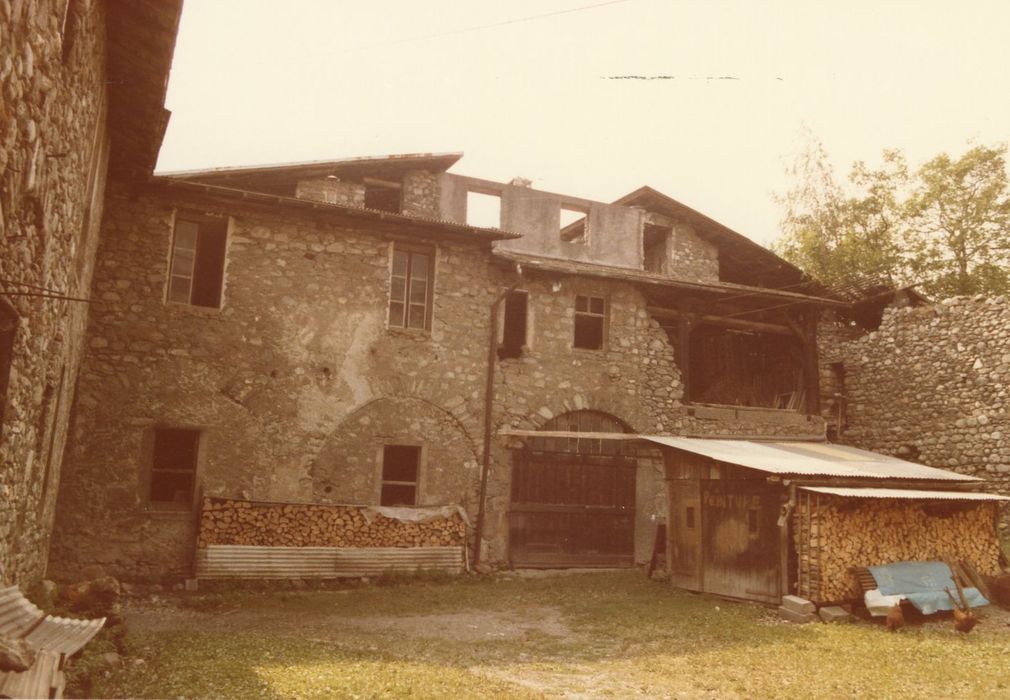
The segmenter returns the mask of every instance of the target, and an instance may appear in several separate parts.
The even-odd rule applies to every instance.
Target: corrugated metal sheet
[[[889,479],[912,479],[963,482],[982,481],[975,477],[917,464],[896,458],[842,445],[806,442],[761,442],[741,440],[689,438],[641,435],[644,440],[705,456],[720,461],[776,474],[791,475]]]
[[[244,546],[240,545],[212,545],[197,551],[197,578],[326,578],[372,576],[395,571],[437,571],[449,573],[461,573],[464,565],[462,547],[366,548]]]
[[[922,499],[941,500],[974,501],[1010,501],[1010,497],[1000,495],[983,493],[897,489],[877,488],[847,488],[825,487],[800,487],[801,490],[842,497],[863,498],[899,499],[916,500]]]

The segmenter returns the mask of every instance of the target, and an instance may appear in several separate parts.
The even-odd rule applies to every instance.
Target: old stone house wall
[[[428,238],[403,224],[380,224],[286,207],[222,203],[172,190],[110,186],[93,295],[101,301],[91,316],[51,566],[55,575],[67,576],[94,562],[126,576],[190,575],[196,523],[194,512],[153,510],[146,502],[145,483],[155,427],[197,427],[203,431],[198,475],[202,494],[255,499],[370,504],[379,502],[383,445],[414,444],[422,447],[418,501],[420,505],[463,504],[473,521],[477,511],[491,307],[497,295],[514,284],[529,292],[529,341],[522,357],[500,361],[496,373],[493,428],[537,429],[553,417],[574,410],[602,410],[643,433],[806,434],[808,425],[730,409],[724,416],[683,407],[680,377],[666,333],[648,313],[643,295],[627,282],[539,272],[522,275],[493,259],[490,245],[475,238]],[[180,210],[230,218],[222,309],[165,303],[173,219]],[[431,333],[386,327],[393,240],[429,243],[437,249]],[[506,558],[512,440],[495,436],[492,445],[485,555],[492,561]],[[643,560],[651,550],[651,516],[665,512],[659,454],[645,450],[639,461],[637,554]],[[605,297],[609,306],[604,350],[572,349],[575,300],[578,293]]]
[[[0,551],[0,584],[27,584],[44,574],[66,431],[89,305],[80,301],[38,296],[44,294],[85,299],[89,292],[108,153],[105,118],[105,7],[103,2],[69,3],[64,0],[37,0],[33,2],[0,2],[0,292],[0,325],[13,318],[14,332],[8,391],[0,396]]]
[[[843,442],[986,479],[992,491],[1010,494],[1010,303],[1003,297],[989,299],[960,297],[929,306],[886,309],[880,328],[848,341],[843,335],[823,333],[821,351],[822,366],[840,362],[844,372],[846,425],[838,439]]]

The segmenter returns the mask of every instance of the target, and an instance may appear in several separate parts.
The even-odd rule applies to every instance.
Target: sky
[[[172,114],[159,162],[158,171],[279,163],[401,153],[465,152],[451,172],[501,181],[525,176],[535,188],[608,202],[647,184],[765,245],[778,238],[781,207],[772,199],[792,184],[785,171],[806,144],[806,131],[822,141],[840,177],[856,159],[876,164],[884,148],[901,148],[915,165],[941,152],[961,154],[973,143],[1004,144],[1010,137],[1010,2],[742,0],[512,0],[508,2],[476,0],[185,0],[167,99]]]

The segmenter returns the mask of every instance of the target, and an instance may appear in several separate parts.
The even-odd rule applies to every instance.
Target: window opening
[[[646,271],[657,273],[665,273],[669,248],[668,244],[672,234],[672,228],[646,224],[643,233],[643,266]]]
[[[467,191],[466,223],[471,226],[487,228],[501,228],[501,196],[497,194],[490,194],[471,191]]]
[[[513,290],[506,295],[504,309],[504,324],[502,340],[498,352],[500,359],[520,357],[523,348],[527,343],[528,292]]]
[[[380,505],[389,506],[416,505],[417,497],[417,485],[419,469],[421,448],[417,446],[395,445],[386,445],[383,449],[382,479],[380,499]]]
[[[206,219],[202,220],[181,216],[177,218],[173,240],[168,301],[213,308],[220,307],[226,247],[227,223],[224,219]]]
[[[747,512],[747,516],[748,532],[751,534],[757,534],[758,530],[758,511],[755,509],[749,509]]]
[[[17,325],[17,317],[13,310],[9,309],[4,302],[0,301],[0,431],[2,431],[4,414],[8,401],[9,378],[13,361],[13,351]]]
[[[422,329],[430,329],[431,305],[433,286],[433,263],[434,257],[431,250],[422,251],[398,247],[394,248],[391,276],[389,315],[389,325],[395,327]]]
[[[560,237],[563,241],[574,244],[585,245],[588,243],[587,231],[587,211],[573,208],[573,207],[562,205],[560,209]]]
[[[685,527],[689,529],[695,528],[695,508],[692,506],[687,506],[685,509]]]
[[[366,179],[364,183],[365,187],[364,194],[364,204],[365,208],[396,213],[401,213],[401,187],[400,183],[378,180]]]
[[[574,324],[574,339],[573,344],[575,348],[598,350],[603,348],[606,308],[605,299],[599,297],[581,296],[576,296]]]
[[[156,428],[154,432],[154,444],[148,498],[151,503],[160,504],[171,504],[188,507],[192,506],[195,489],[198,451],[201,431],[191,429],[175,428]]]

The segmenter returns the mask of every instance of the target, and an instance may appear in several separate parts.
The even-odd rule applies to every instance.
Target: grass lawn
[[[948,619],[889,633],[879,623],[792,625],[780,622],[770,608],[686,593],[646,579],[638,572],[526,577],[471,578],[364,586],[338,591],[206,594],[174,597],[157,605],[133,605],[127,613],[126,660],[122,668],[95,680],[91,696],[176,698],[565,697],[801,698],[822,697],[937,698],[1010,697],[1010,616],[991,610],[971,635],[958,635]]]

